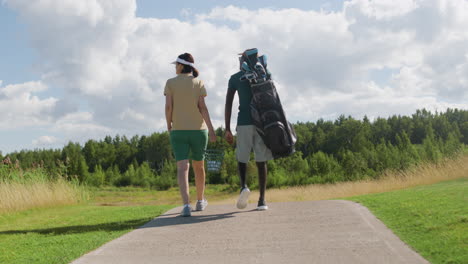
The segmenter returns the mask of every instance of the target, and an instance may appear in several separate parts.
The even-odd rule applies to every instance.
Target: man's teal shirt
[[[228,89],[231,89],[237,91],[239,100],[239,111],[237,121],[237,126],[248,125],[253,125],[252,121],[250,109],[250,105],[252,98],[252,94],[250,86],[248,80],[241,81],[240,78],[244,73],[240,71],[230,77],[228,85]]]

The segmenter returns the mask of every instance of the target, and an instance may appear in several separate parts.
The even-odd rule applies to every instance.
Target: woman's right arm
[[[203,95],[199,97],[198,103],[198,107],[200,112],[208,127],[210,140],[212,142],[216,142],[216,137],[213,126],[212,125],[208,109],[205,102],[204,97]]]
[[[170,94],[166,95],[165,111],[167,127],[168,131],[171,131],[172,127],[172,120],[173,104],[172,95],[168,95]]]

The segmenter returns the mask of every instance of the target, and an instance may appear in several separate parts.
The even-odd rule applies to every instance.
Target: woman
[[[181,216],[191,216],[192,209],[190,205],[188,176],[189,168],[189,153],[191,152],[192,163],[195,175],[195,180],[198,200],[196,206],[196,210],[200,211],[204,210],[208,203],[204,196],[205,182],[204,157],[205,152],[208,141],[208,135],[211,142],[215,142],[216,138],[207,107],[203,98],[207,95],[203,82],[197,78],[199,74],[198,70],[194,67],[194,60],[191,54],[185,53],[178,56],[177,60],[172,64],[175,64],[177,76],[167,81],[164,92],[166,99],[165,109],[167,125],[167,128],[170,133],[170,139],[177,163],[177,172],[178,182],[182,199],[184,204]]]

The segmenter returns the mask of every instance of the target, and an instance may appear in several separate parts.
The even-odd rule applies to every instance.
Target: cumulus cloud
[[[74,113],[68,114],[53,124],[50,130],[53,132],[62,134],[69,141],[77,141],[82,142],[88,139],[93,138],[101,138],[105,136],[105,135],[114,134],[112,130],[107,127],[97,123],[94,119],[92,113],[86,112],[78,112]]]
[[[32,141],[33,146],[44,147],[48,147],[55,144],[59,141],[59,139],[53,136],[40,136],[40,137]]]
[[[52,114],[55,106],[58,99],[53,97],[42,99],[35,94],[47,90],[47,86],[41,82],[29,82],[21,84],[9,85],[2,87],[0,81],[0,121],[0,129],[7,130],[44,125],[48,123],[52,120]]]
[[[418,108],[441,109],[448,107],[466,108],[468,83],[468,31],[468,2],[461,0],[422,1],[418,0],[383,1],[355,0],[344,2],[342,10],[337,11],[286,9],[275,10],[269,9],[250,10],[233,6],[218,7],[202,14],[183,11],[186,20],[135,17],[136,2],[132,0],[50,0],[46,1],[6,0],[7,5],[17,11],[28,25],[32,46],[37,50],[40,60],[39,68],[43,76],[40,81],[4,87],[0,95],[0,99],[16,110],[28,105],[24,115],[30,124],[50,123],[50,129],[68,136],[88,138],[111,134],[141,134],[164,129],[163,90],[165,81],[174,75],[174,66],[169,64],[179,53],[192,52],[208,90],[208,105],[216,125],[223,125],[224,99],[228,77],[238,69],[237,53],[247,48],[255,47],[269,56],[269,64],[290,121],[313,121],[319,118],[335,118],[341,114],[360,116],[387,116],[393,114],[410,114]],[[32,94],[42,92],[48,86],[58,87],[64,91],[63,98],[38,99]],[[373,71],[388,71],[388,81],[384,83],[373,78]],[[88,110],[80,111],[73,103],[75,99],[86,103]]]

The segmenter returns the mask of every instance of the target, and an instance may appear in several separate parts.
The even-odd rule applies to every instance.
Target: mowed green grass
[[[177,205],[180,205],[180,196],[177,189],[162,191],[145,190],[138,188],[105,188],[92,191],[92,199],[87,204],[30,210],[14,213],[0,215],[0,263],[68,263],[103,244],[120,236],[143,224]],[[391,192],[353,197],[348,199],[362,203],[367,207],[402,239],[432,263],[468,263],[468,179],[461,179],[442,183]],[[210,201],[223,200],[233,195],[225,186],[208,186],[207,193]],[[192,202],[195,198],[194,188],[191,188]]]
[[[367,195],[348,198],[364,205],[389,228],[406,243],[433,264],[442,263],[468,263],[468,178],[456,180],[391,192]]]
[[[155,217],[174,207],[162,205],[154,206],[112,206],[76,205],[42,209],[28,210],[22,212],[0,215],[0,263],[42,263],[46,264],[59,263],[67,263],[96,248],[108,241],[112,240],[144,224]]]
[[[172,208],[180,206],[181,200],[178,188],[172,188],[166,191],[158,191],[140,188],[130,187],[117,188],[113,187],[105,187],[103,188],[87,188],[92,199],[80,205],[59,206],[48,208],[40,208],[12,213],[0,214],[0,264],[11,263],[68,263],[88,252],[142,225]],[[221,185],[207,185],[206,194],[211,201],[222,200],[233,195],[227,186]],[[195,186],[191,186],[190,191],[192,202],[196,200]]]

